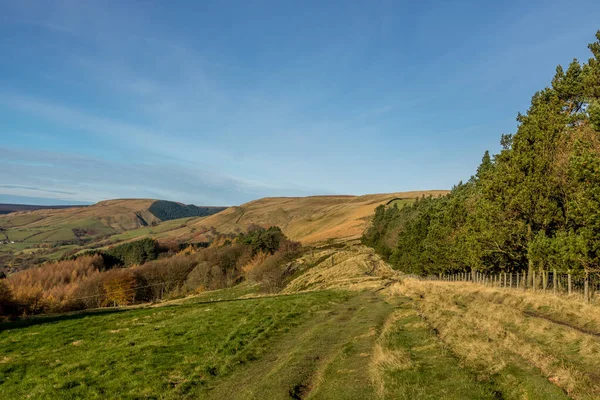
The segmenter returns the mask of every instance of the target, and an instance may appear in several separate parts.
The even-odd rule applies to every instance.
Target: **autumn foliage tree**
[[[268,287],[272,290],[282,282],[281,267],[293,255],[297,255],[301,245],[288,240],[279,228],[255,228],[246,233],[235,235],[216,235],[215,244],[208,248],[199,246],[189,247],[175,254],[180,244],[170,246],[171,250],[158,260],[153,252],[158,249],[158,244],[151,240],[141,240],[125,246],[113,248],[110,254],[127,262],[116,264],[103,253],[88,254],[71,259],[51,263],[10,275],[6,280],[0,280],[0,313],[16,312],[30,314],[76,310],[112,306],[124,306],[194,293],[199,291],[226,288],[250,278],[248,265],[253,264],[256,270],[250,279],[262,283],[269,282]],[[133,261],[141,261],[129,267],[122,265]]]
[[[104,301],[105,305],[122,306],[126,306],[134,303],[136,295],[136,286],[137,282],[134,272],[128,269],[115,269],[107,272],[103,280],[104,293],[105,295]]]

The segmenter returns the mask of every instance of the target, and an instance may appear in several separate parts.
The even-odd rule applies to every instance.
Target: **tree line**
[[[197,217],[207,216],[215,214],[227,208],[225,207],[208,207],[206,206],[202,207],[196,206],[192,204],[186,205],[175,202],[162,200],[157,200],[148,208],[151,213],[162,221],[165,221],[182,218]]]
[[[548,271],[569,273],[586,277],[600,271],[600,30],[594,42],[587,46],[593,55],[584,64],[574,59],[567,68],[558,67],[549,87],[535,93],[527,113],[517,115],[518,127],[516,133],[501,135],[501,153],[493,155],[486,151],[476,172],[468,181],[457,184],[448,195],[437,198],[425,197],[401,208],[378,206],[371,226],[363,236],[363,242],[372,247],[396,268],[406,272],[422,275],[476,272],[492,274],[525,272],[530,286],[535,271]]]
[[[191,245],[183,247],[179,245],[163,246],[148,238],[116,247],[103,252],[90,253],[53,263],[49,263],[13,274],[0,281],[0,318],[43,313],[71,311],[110,306],[121,306],[158,300],[229,287],[247,281],[255,283],[264,291],[273,291],[281,288],[292,272],[284,266],[297,257],[301,249],[300,244],[289,240],[278,227],[264,228],[255,227],[246,233],[217,236],[209,247]]]

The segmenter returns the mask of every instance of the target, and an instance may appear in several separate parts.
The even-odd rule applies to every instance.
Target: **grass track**
[[[216,399],[288,399],[292,398],[323,399],[366,399],[375,397],[374,388],[368,374],[371,351],[378,334],[378,330],[394,308],[375,295],[369,292],[364,292],[324,312],[302,325],[271,349],[269,353],[260,361],[246,367],[212,388],[207,394],[207,398]]]
[[[570,366],[570,378],[579,385],[570,392],[574,398],[594,398],[595,384],[582,385],[600,363],[594,359],[600,349],[598,338],[565,326],[525,315],[508,302],[497,304],[498,295],[482,292],[476,287],[458,291],[451,285],[432,285],[412,281],[389,288],[401,291],[387,297],[366,290],[361,292],[323,291],[248,299],[243,297],[255,294],[256,287],[243,285],[227,290],[209,292],[156,307],[101,311],[36,318],[0,326],[0,399],[68,399],[83,398],[112,399],[374,399],[569,399],[559,383],[544,374],[561,366],[539,364],[540,360],[557,360]],[[528,360],[523,352],[511,352],[506,337],[526,350],[546,349],[546,359]]]
[[[434,331],[423,321],[412,307],[410,300],[406,298],[399,298],[399,308],[392,316],[380,340],[381,349],[375,357],[379,368],[381,387],[379,393],[381,397],[393,399],[498,399],[499,393],[493,382],[478,379],[476,373],[463,365],[443,344],[436,336]]]

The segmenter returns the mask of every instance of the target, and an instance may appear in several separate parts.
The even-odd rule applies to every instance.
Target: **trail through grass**
[[[332,308],[321,312],[314,318],[301,326],[272,348],[266,357],[261,361],[246,367],[209,390],[206,397],[213,399],[233,398],[238,399],[280,399],[301,398],[330,399],[366,399],[375,397],[374,387],[368,373],[371,351],[381,326],[393,308],[377,296],[369,292],[363,292]]]
[[[444,346],[435,333],[419,316],[413,308],[409,299],[401,297],[396,299],[399,303],[398,308],[388,321],[377,345],[373,361],[376,369],[379,397],[397,399],[495,399],[499,397],[499,393],[493,382],[478,379],[476,372],[464,366],[456,356]]]
[[[334,262],[318,262],[306,270],[304,281],[294,280],[301,288],[314,281],[321,291],[279,294],[260,297],[256,287],[245,283],[230,289],[203,293],[197,296],[139,308],[115,309],[34,318],[0,325],[0,399],[66,399],[85,398],[108,399],[434,399],[595,399],[600,391],[598,376],[600,344],[595,317],[585,318],[591,306],[580,309],[566,301],[443,283],[429,283],[410,279],[394,280],[366,254],[351,255],[349,250],[337,254]],[[328,283],[340,288],[344,284],[355,291],[325,289]],[[563,320],[564,309],[572,316],[570,323]],[[315,261],[323,258],[320,253],[314,255]]]

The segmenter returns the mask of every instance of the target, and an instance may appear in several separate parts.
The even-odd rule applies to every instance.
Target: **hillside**
[[[255,224],[264,227],[279,226],[289,238],[307,244],[329,240],[352,239],[360,237],[369,224],[377,206],[383,204],[402,206],[413,202],[415,198],[430,195],[434,197],[448,193],[441,190],[435,190],[354,196],[341,196],[278,197],[258,199],[245,204],[224,209],[220,207],[200,207],[172,202],[149,199],[120,199],[103,201],[87,207],[60,209],[48,209],[0,215],[0,259],[0,266],[9,272],[35,265],[47,260],[53,260],[76,253],[86,248],[99,248],[149,237],[165,242],[202,242],[211,240],[215,232],[230,233],[244,231]]]
[[[14,241],[41,242],[49,242],[63,240],[71,240],[84,237],[90,237],[121,232],[138,227],[160,222],[161,221],[147,210],[155,200],[145,199],[123,199],[103,201],[88,207],[82,207],[62,209],[44,209],[27,212],[18,212],[5,215],[0,217],[0,226],[9,240]]]
[[[246,229],[252,225],[259,225],[264,227],[273,226],[280,226],[285,234],[292,239],[306,243],[313,243],[330,239],[347,239],[359,237],[369,224],[375,209],[378,205],[393,202],[400,204],[412,202],[417,197],[430,195],[434,197],[448,193],[443,190],[432,190],[356,196],[320,196],[298,197],[276,197],[259,199],[236,207],[232,207],[220,213],[201,220],[193,221],[190,226],[197,229],[198,233],[195,239],[203,237],[205,231],[209,228],[213,228],[222,233],[229,233]]]
[[[179,217],[195,217],[199,215],[208,215],[223,210],[223,207],[208,207],[184,206],[179,203],[149,199],[116,199],[103,201],[90,206],[81,207],[42,209],[31,211],[23,211],[0,215],[0,266],[7,265],[12,269],[34,265],[48,259],[56,259],[97,242],[113,236],[146,227],[151,228],[157,226],[162,222]]]

